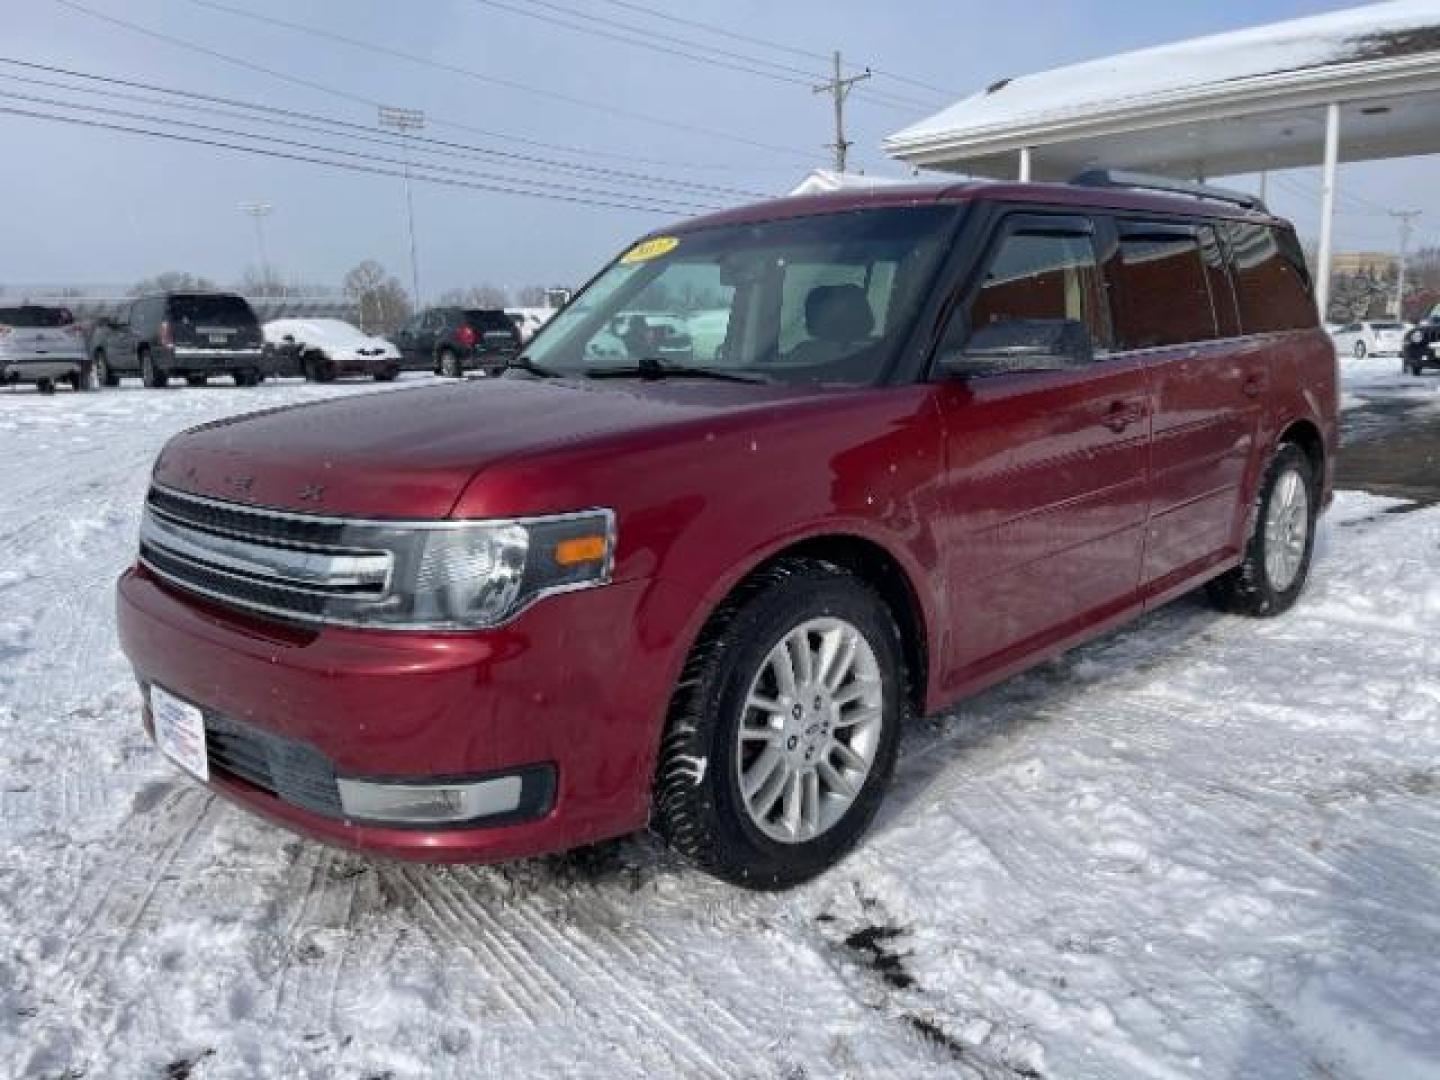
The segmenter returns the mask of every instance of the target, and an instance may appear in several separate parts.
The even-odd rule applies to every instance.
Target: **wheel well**
[[[1279,441],[1293,443],[1300,447],[1309,460],[1317,483],[1323,475],[1324,459],[1324,441],[1317,427],[1307,419],[1293,422],[1284,432]]]
[[[862,579],[878,592],[889,608],[900,632],[901,645],[909,679],[908,693],[914,716],[923,715],[928,675],[928,652],[923,609],[907,574],[899,562],[879,544],[853,535],[828,535],[805,539],[776,553],[752,570],[731,592],[727,600],[741,593],[758,577],[762,576],[777,562],[788,559],[809,558],[834,565]]]

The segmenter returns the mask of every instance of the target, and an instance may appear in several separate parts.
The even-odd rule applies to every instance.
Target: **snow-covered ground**
[[[41,396],[0,391],[0,1076],[28,1077],[479,1077],[483,1076],[980,1077],[1435,1078],[1440,1065],[1440,513],[1344,493],[1325,522],[1313,585],[1294,613],[1272,622],[1221,617],[1190,598],[918,727],[907,736],[893,794],[862,850],[821,880],[783,896],[743,894],[687,869],[644,836],[577,856],[488,868],[427,868],[378,863],[302,841],[213,798],[160,759],[139,730],[137,696],[114,640],[111,583],[130,558],[149,463],[168,434],[240,410],[375,388],[295,385]]]

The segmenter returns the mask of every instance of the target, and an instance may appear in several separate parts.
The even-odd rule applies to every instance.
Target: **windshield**
[[[869,385],[885,372],[929,286],[957,213],[953,207],[928,206],[876,209],[720,227],[648,239],[631,248],[599,276],[541,331],[525,354],[537,367],[564,374],[612,371],[657,359],[674,366],[702,367],[776,381]]]

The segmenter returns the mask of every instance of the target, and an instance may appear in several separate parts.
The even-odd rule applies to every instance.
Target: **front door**
[[[951,612],[945,685],[955,692],[1136,605],[1147,502],[1151,403],[1144,361],[1113,353],[1110,315],[1091,223],[1086,217],[1025,214],[1002,221],[982,272],[946,327],[937,361],[946,377],[938,394],[946,433],[946,520],[940,534]],[[1069,362],[1045,356],[1049,341]]]

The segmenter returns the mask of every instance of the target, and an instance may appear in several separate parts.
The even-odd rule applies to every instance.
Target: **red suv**
[[[1246,198],[1210,189],[1157,191],[1097,175],[1073,185],[959,185],[785,199],[702,218],[641,240],[608,266],[545,328],[500,381],[352,397],[206,425],[174,438],[159,458],[145,508],[138,562],[119,582],[119,632],[144,691],[147,724],[170,757],[237,802],[323,840],[407,859],[492,861],[573,847],[655,824],[677,849],[724,879],[755,887],[789,886],[830,866],[862,835],[887,787],[901,726],[1202,585],[1224,610],[1270,616],[1291,606],[1306,580],[1318,512],[1329,502],[1337,431],[1336,366],[1292,228]],[[611,332],[616,316],[637,310],[682,321],[693,339],[688,359],[654,355]]]

